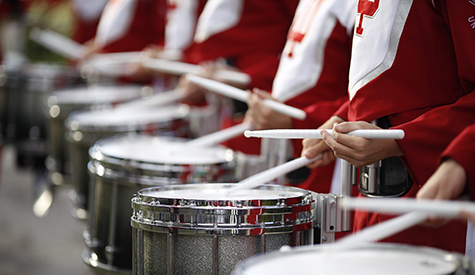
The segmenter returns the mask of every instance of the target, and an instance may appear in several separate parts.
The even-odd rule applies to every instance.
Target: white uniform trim
[[[92,21],[98,19],[102,13],[104,8],[108,1],[109,0],[72,0],[72,6],[76,14],[81,18],[86,21]]]
[[[110,0],[106,6],[100,20],[95,40],[95,44],[100,47],[104,47],[104,46],[113,42],[121,38],[128,30],[133,20],[133,15],[134,15],[138,0]]]
[[[325,47],[328,39],[332,33],[338,21],[346,27],[350,36],[353,29],[356,11],[356,1],[352,0],[303,0],[299,3],[291,30],[291,31],[303,37],[300,41],[295,41],[289,37],[285,46],[276,76],[274,79],[272,93],[277,100],[284,102],[301,94],[316,85],[320,77],[323,68]]]
[[[363,24],[364,32],[362,36],[355,35],[353,41],[353,47],[349,80],[349,88],[350,100],[355,96],[358,90],[387,70],[391,67],[395,59],[401,35],[412,5],[413,0],[393,0],[389,1],[381,1],[377,15],[370,19],[363,19]],[[357,16],[356,24],[358,24],[359,16]]]
[[[241,18],[244,2],[244,0],[208,0],[198,20],[196,32],[194,39],[195,43],[202,43],[210,37],[216,34],[229,29],[237,25]]]
[[[175,8],[167,13],[167,22],[165,32],[165,44],[164,48],[167,50],[184,50],[192,44],[196,26],[196,21],[198,4],[198,0],[167,0],[175,4]]]

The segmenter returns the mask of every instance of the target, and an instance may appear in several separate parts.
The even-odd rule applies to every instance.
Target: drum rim
[[[261,264],[266,264],[267,261],[277,258],[277,259],[285,257],[289,254],[293,256],[304,254],[317,251],[319,253],[328,249],[332,249],[350,251],[361,249],[368,250],[368,249],[377,251],[381,250],[388,251],[403,251],[407,253],[407,251],[417,252],[417,254],[424,253],[428,255],[435,256],[446,262],[454,264],[455,268],[451,274],[455,274],[458,270],[466,268],[464,265],[464,257],[460,253],[454,252],[449,252],[438,248],[423,246],[418,246],[406,244],[386,243],[363,243],[346,247],[333,244],[313,245],[297,247],[293,247],[290,249],[283,251],[275,251],[264,254],[255,255],[238,263],[237,264],[234,270],[235,274],[246,274],[253,266]]]
[[[91,132],[93,133],[110,131],[121,132],[131,132],[139,130],[148,130],[152,126],[157,125],[161,125],[161,127],[154,127],[151,129],[161,129],[176,121],[188,121],[189,117],[189,111],[174,105],[172,106],[166,106],[159,109],[161,110],[147,109],[141,109],[140,111],[169,113],[174,110],[174,114],[169,116],[168,119],[152,117],[152,118],[145,121],[134,121],[122,122],[115,124],[92,124],[88,123],[86,124],[78,122],[77,116],[88,113],[97,112],[92,110],[77,110],[70,113],[64,124],[68,133],[80,132],[84,132],[86,133]],[[107,109],[105,111],[116,110],[114,109]],[[71,126],[77,123],[77,125]]]
[[[118,135],[103,138],[95,142],[93,146],[91,146],[88,152],[91,160],[97,161],[103,164],[119,165],[123,166],[126,162],[128,167],[139,167],[144,170],[144,167],[140,167],[142,164],[147,165],[171,166],[170,167],[187,165],[188,166],[201,166],[230,163],[236,161],[236,152],[222,145],[214,145],[211,147],[207,147],[206,150],[215,150],[219,153],[220,152],[228,155],[220,160],[222,161],[208,163],[196,164],[185,163],[155,162],[143,160],[139,158],[130,158],[120,157],[105,153],[100,149],[110,143],[130,139],[137,139],[137,141],[142,141],[138,139],[146,141],[154,139],[162,140],[165,142],[185,142],[193,139],[170,136],[156,136],[137,133],[128,134]]]
[[[256,225],[247,224],[236,226],[236,224],[222,224],[218,225],[210,224],[199,224],[195,226],[188,224],[180,224],[167,222],[161,223],[149,223],[138,220],[132,216],[131,219],[131,226],[136,229],[161,234],[169,234],[169,233],[181,235],[209,235],[242,236],[259,235],[282,234],[288,234],[310,230],[314,228],[315,220],[308,220],[303,222],[286,224],[266,223],[260,223]]]
[[[216,187],[225,188],[230,188],[236,185],[235,183],[199,183],[201,184],[177,185],[158,186],[145,188],[138,191],[136,198],[141,200],[141,204],[147,204],[151,206],[165,205],[170,206],[178,206],[182,207],[186,204],[193,204],[198,207],[202,206],[209,206],[211,202],[213,207],[238,207],[251,206],[255,205],[257,207],[264,208],[271,205],[267,204],[268,203],[275,202],[276,204],[271,206],[288,207],[286,206],[302,203],[293,201],[299,200],[302,201],[311,199],[313,202],[313,197],[310,191],[296,187],[271,184],[262,185],[250,190],[261,190],[284,191],[299,193],[301,195],[282,198],[277,197],[270,199],[238,199],[234,198],[224,199],[212,199],[214,200],[184,198],[180,196],[163,198],[148,196],[143,193],[148,192],[153,192],[177,190],[188,189],[216,189]]]
[[[313,229],[315,222],[313,211],[316,205],[310,192],[301,188],[271,184],[259,187],[256,189],[280,191],[286,190],[299,191],[300,195],[287,198],[257,199],[224,200],[220,199],[212,200],[194,200],[186,201],[176,198],[169,198],[157,199],[141,195],[145,192],[154,192],[158,190],[188,189],[193,188],[200,189],[204,188],[229,187],[235,185],[231,183],[210,183],[208,184],[196,184],[150,187],[139,190],[131,201],[133,212],[131,219],[132,227],[143,230],[160,233],[219,235],[259,235],[298,232]],[[208,205],[210,201],[212,205]]]
[[[81,106],[86,105],[105,104],[109,103],[109,104],[131,100],[141,97],[142,93],[142,89],[148,86],[142,85],[137,85],[131,84],[121,85],[115,84],[109,83],[111,84],[101,84],[97,85],[89,86],[85,84],[71,87],[67,88],[63,88],[50,92],[47,97],[47,102],[50,98],[55,97],[57,101],[49,107],[54,105],[65,106],[74,106],[78,105]],[[129,91],[130,93],[134,92],[133,96],[117,98],[107,101],[97,101],[93,100],[89,101],[81,101],[80,103],[72,101],[67,95],[74,93],[79,93],[82,91],[84,96],[89,95],[93,96],[95,93],[99,94],[105,92],[100,89],[107,89],[107,92],[119,91],[122,93]]]

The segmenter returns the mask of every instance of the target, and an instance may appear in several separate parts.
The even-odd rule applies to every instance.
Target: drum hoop
[[[183,141],[185,142],[191,140],[185,138],[170,136],[153,136],[137,134],[126,134],[124,135],[120,135],[104,138],[97,141],[95,143],[89,150],[90,159],[98,161],[103,165],[111,165],[111,167],[117,166],[131,168],[136,167],[140,169],[146,169],[146,166],[152,166],[157,165],[157,167],[170,167],[172,171],[180,171],[183,169],[176,169],[173,167],[185,166],[202,167],[233,163],[237,162],[235,154],[237,152],[233,152],[233,156],[231,161],[227,160],[227,158],[217,162],[202,164],[182,163],[184,164],[176,163],[165,163],[146,161],[138,159],[134,159],[119,157],[103,153],[101,147],[105,145],[105,143],[113,142],[116,140],[139,138],[137,139],[159,139],[165,141]],[[230,149],[220,145],[216,145],[212,148],[226,152]]]
[[[199,224],[195,225],[187,224],[165,223],[156,223],[152,224],[140,221],[133,217],[131,217],[131,226],[136,229],[157,233],[164,233],[166,234],[171,233],[179,235],[232,235],[234,236],[239,235],[243,236],[258,235],[267,235],[299,232],[313,229],[315,222],[311,220],[303,222],[287,224],[271,223],[261,223],[256,225],[246,224],[240,225],[237,228],[236,224]]]
[[[214,178],[219,181],[234,181],[236,176],[233,169],[234,167],[228,163],[218,164],[212,165],[223,171],[229,171],[229,173],[217,174],[209,173],[199,178],[197,174],[193,174],[193,167],[177,166],[173,167],[169,165],[162,166],[158,165],[154,165],[154,167],[159,168],[163,167],[167,169],[156,170],[152,170],[149,166],[146,170],[136,167],[133,169],[125,169],[119,165],[105,165],[101,163],[94,164],[91,160],[88,164],[88,172],[96,178],[103,180],[111,180],[118,184],[127,185],[144,185],[144,188],[148,186],[167,185],[179,184],[196,183],[200,180],[208,178]],[[104,167],[104,174],[100,176],[96,173],[98,165]],[[187,175],[191,175],[194,180],[180,180],[180,178],[187,179]],[[145,170],[148,173],[143,174]]]
[[[259,216],[268,215],[284,215],[310,212],[315,208],[314,200],[309,203],[303,200],[299,203],[288,206],[281,206],[279,205],[284,199],[266,200],[266,204],[275,203],[274,205],[270,205],[262,206],[258,205],[234,206],[236,202],[232,201],[223,201],[223,204],[231,204],[229,205],[212,205],[214,206],[203,205],[199,206],[195,205],[190,205],[190,201],[184,202],[180,201],[179,204],[183,203],[185,205],[171,205],[176,203],[177,199],[170,199],[167,204],[152,205],[153,203],[158,201],[146,202],[142,202],[138,196],[131,199],[132,205],[132,209],[155,214],[165,214],[172,213],[175,215],[202,215],[225,216],[255,215]],[[254,211],[259,209],[259,212]]]
[[[420,246],[413,246],[405,244],[379,243],[367,243],[348,247],[341,247],[339,248],[335,247],[337,253],[338,249],[345,251],[352,250],[350,251],[361,249],[372,249],[388,251],[393,250],[401,250],[407,253],[407,251],[412,251],[418,254],[423,253],[437,257],[447,262],[456,264],[456,268],[455,272],[461,268],[464,268],[463,264],[464,260],[463,255],[455,252],[448,252],[437,248]],[[256,264],[262,263],[275,258],[282,258],[288,255],[297,256],[301,254],[305,254],[311,252],[318,252],[325,251],[325,249],[332,249],[332,244],[328,245],[322,244],[324,245],[314,245],[297,247],[284,251],[275,251],[264,254],[253,256],[237,264],[235,270],[235,274],[244,274],[248,269]]]
[[[201,199],[194,199],[184,198],[180,196],[164,198],[149,196],[145,193],[186,189],[192,190],[195,189],[204,189],[229,188],[233,186],[233,183],[203,183],[201,184],[183,185],[161,186],[145,188],[139,191],[136,200],[140,200],[142,204],[158,205],[177,206],[183,207],[185,205],[209,206],[215,207],[216,209],[228,206],[238,207],[243,206],[254,206],[263,208],[277,206],[282,207],[305,204],[309,204],[313,202],[312,194],[307,190],[295,187],[285,186],[272,184],[262,185],[252,190],[292,191],[300,193],[301,195],[283,198],[261,199],[234,199],[236,198],[211,200]]]
[[[161,133],[161,135],[173,136],[174,131],[169,129],[169,126],[175,124],[175,122],[183,122],[182,130],[186,133],[190,132],[188,122],[182,119],[176,119],[172,121],[160,122],[154,122],[139,124],[120,125],[112,126],[84,126],[77,130],[71,130],[69,126],[67,129],[66,138],[68,142],[75,143],[93,143],[99,139],[100,139],[114,135],[118,135],[122,134],[146,132]],[[83,137],[80,141],[76,141],[73,137],[76,132],[80,132]],[[88,141],[81,141],[86,140]]]
[[[83,94],[89,93],[91,95],[94,90],[97,90],[97,93],[101,93],[100,89],[104,89],[120,91],[128,91],[136,93],[136,97],[127,97],[114,99],[110,102],[97,102],[93,101],[81,103],[73,102],[69,100],[65,101],[57,101],[56,104],[62,106],[87,106],[99,104],[100,105],[127,101],[130,100],[141,97],[141,92],[144,86],[140,85],[126,85],[106,84],[102,84],[96,87],[89,87],[86,85],[76,86],[68,88],[64,88],[56,90],[50,93],[49,97],[53,96],[57,96],[63,93],[79,93],[82,91],[87,91]]]

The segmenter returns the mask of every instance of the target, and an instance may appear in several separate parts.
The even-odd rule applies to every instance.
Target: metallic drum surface
[[[89,178],[87,170],[87,164],[89,160],[88,150],[98,139],[124,134],[130,134],[141,133],[149,135],[188,137],[191,135],[187,118],[189,114],[188,109],[180,106],[168,106],[154,110],[152,109],[120,110],[112,109],[108,110],[86,111],[76,111],[70,114],[68,118],[65,122],[67,146],[71,160],[71,170],[73,189],[70,196],[76,209],[75,213],[78,216],[87,214],[88,208]]]
[[[49,179],[54,185],[71,184],[71,164],[66,153],[66,141],[65,137],[66,131],[64,123],[70,113],[81,109],[88,110],[111,108],[116,104],[138,98],[142,98],[152,92],[150,87],[138,85],[103,85],[81,86],[57,90],[50,93],[46,100],[45,114],[48,120],[48,156],[46,162],[46,166],[50,174]]]
[[[277,250],[283,246],[299,246],[313,243],[313,232],[314,218],[311,212],[315,206],[312,195],[307,191],[299,188],[276,185],[267,185],[228,197],[223,192],[233,184],[203,184],[164,186],[144,189],[139,191],[137,196],[132,199],[133,214],[131,218],[131,224],[133,228],[133,274],[230,274],[237,262],[257,254]]]
[[[133,212],[130,206],[130,202],[134,195],[140,190],[148,187],[162,185],[199,183],[212,181],[221,182],[235,181],[236,160],[233,152],[225,147],[219,146],[189,149],[184,152],[178,150],[188,139],[169,137],[157,137],[142,135],[122,135],[102,139],[96,142],[89,150],[90,158],[88,169],[91,176],[89,200],[89,219],[88,229],[85,233],[86,248],[83,254],[83,259],[93,270],[97,274],[130,274],[132,269],[132,229],[130,225],[130,218]]]

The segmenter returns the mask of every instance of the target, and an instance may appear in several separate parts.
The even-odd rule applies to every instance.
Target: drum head
[[[222,146],[204,147],[188,149],[185,151],[182,150],[183,144],[188,141],[187,139],[158,137],[139,135],[126,136],[111,138],[100,140],[95,148],[96,152],[91,154],[94,159],[95,154],[99,153],[107,157],[117,159],[132,160],[154,164],[187,165],[200,165],[222,163],[228,162],[233,160],[234,156],[232,151]]]
[[[280,274],[323,274],[327,275],[336,274],[340,275],[349,274],[381,274],[390,275],[394,274],[417,275],[431,275],[452,274],[460,268],[461,260],[457,254],[451,254],[441,250],[423,247],[415,247],[404,245],[372,244],[363,247],[339,248],[332,249],[328,246],[321,246],[299,249],[293,249],[283,252],[279,252],[253,258],[243,262],[237,266],[238,274],[254,275],[270,273],[275,275]]]
[[[139,191],[139,195],[144,197],[161,199],[161,198],[172,201],[174,200],[178,201],[182,199],[198,201],[218,201],[222,202],[227,201],[234,202],[238,199],[243,205],[247,205],[246,201],[251,205],[260,205],[263,207],[272,205],[272,203],[267,204],[263,201],[271,201],[288,200],[294,198],[304,198],[308,193],[308,191],[298,188],[275,185],[268,185],[257,188],[241,191],[235,194],[228,195],[225,191],[234,186],[234,184],[218,184],[213,184],[176,185],[172,186],[167,186],[143,189]]]
[[[165,106],[157,109],[138,109],[134,110],[112,109],[96,111],[81,111],[72,113],[69,117],[66,125],[69,129],[74,131],[79,130],[85,130],[90,127],[106,128],[109,127],[127,127],[129,131],[133,131],[135,126],[157,123],[169,122],[177,119],[181,119],[187,116],[189,109],[187,108],[179,108],[182,106]]]
[[[47,102],[49,106],[65,104],[90,105],[91,104],[104,104],[122,102],[141,97],[144,86],[136,85],[123,85],[119,86],[113,85],[98,85],[100,86],[84,87],[78,87],[56,91],[49,97]]]

